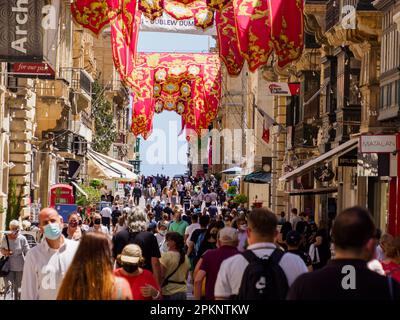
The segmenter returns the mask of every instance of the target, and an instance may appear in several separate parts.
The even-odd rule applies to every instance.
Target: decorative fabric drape
[[[278,66],[282,68],[299,58],[303,52],[304,32],[304,20],[303,16],[304,0],[75,0],[71,6],[72,14],[76,22],[98,35],[102,29],[109,24],[118,24],[114,29],[114,38],[119,38],[123,35],[128,46],[131,58],[127,59],[128,66],[124,70],[121,63],[119,69],[123,78],[129,73],[131,62],[135,55],[138,29],[140,21],[131,17],[142,14],[153,20],[161,16],[164,11],[177,20],[192,19],[198,28],[205,29],[215,24],[217,29],[220,53],[220,57],[224,62],[230,75],[238,75],[243,67],[244,60],[248,61],[250,71],[254,71],[261,66],[267,63],[271,53],[275,51],[278,61]],[[114,53],[114,60],[121,62],[125,60],[123,56],[117,57]],[[113,40],[116,44],[121,41]]]

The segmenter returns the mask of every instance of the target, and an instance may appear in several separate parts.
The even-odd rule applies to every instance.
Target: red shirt
[[[160,291],[159,285],[157,283],[153,275],[149,270],[143,269],[141,274],[135,276],[127,275],[124,273],[122,268],[117,268],[119,269],[114,270],[114,275],[122,277],[128,281],[130,285],[132,293],[133,300],[152,300],[152,297],[144,297],[141,292],[140,288],[149,285],[150,285]]]
[[[381,262],[383,268],[386,274],[390,274],[392,277],[394,279],[399,282],[400,282],[400,265],[393,262],[387,262],[389,263]]]

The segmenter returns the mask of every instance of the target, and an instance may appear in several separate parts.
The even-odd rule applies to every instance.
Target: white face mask
[[[159,233],[160,235],[165,236],[167,232],[167,230],[160,230]]]
[[[247,229],[247,224],[243,224],[239,226],[239,229],[243,231],[246,231]]]

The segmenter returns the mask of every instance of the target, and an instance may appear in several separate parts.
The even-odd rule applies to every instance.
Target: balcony
[[[353,7],[356,11],[364,11],[375,10],[372,4],[372,1],[368,0],[329,0],[327,4],[326,10],[326,27],[325,31],[329,30],[336,25],[340,23],[341,19],[350,11],[345,7],[347,6]]]
[[[81,114],[81,123],[90,129],[94,128],[93,127],[93,119],[91,114],[90,114],[86,111],[82,111]]]
[[[295,126],[295,130],[294,143],[295,147],[312,147],[316,146],[317,139],[318,133],[318,127],[304,122],[300,122]]]

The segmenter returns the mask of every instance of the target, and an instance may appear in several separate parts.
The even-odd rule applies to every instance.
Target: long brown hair
[[[82,239],[72,262],[62,282],[57,298],[59,300],[109,300],[113,298],[114,283],[114,279],[112,271],[111,252],[109,240],[104,233],[89,232],[84,235]]]

